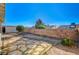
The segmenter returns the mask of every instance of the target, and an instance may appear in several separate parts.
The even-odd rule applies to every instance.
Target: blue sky
[[[61,4],[63,3],[7,3],[6,6],[5,23],[5,24],[11,26],[22,25],[27,26],[31,26],[35,25],[35,22],[40,18],[43,22],[44,23],[47,25],[49,24],[50,25],[62,25],[69,24],[73,22],[77,23],[78,25],[79,21],[79,4],[78,3],[74,4],[76,3],[68,3],[70,4],[65,3]]]

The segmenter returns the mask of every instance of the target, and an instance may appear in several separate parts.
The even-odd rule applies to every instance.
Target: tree
[[[43,24],[43,23],[40,18],[39,20],[38,18],[38,21],[35,23],[39,25],[39,24]]]
[[[70,28],[71,28],[75,29],[76,28],[76,24],[73,22],[72,24],[71,22]]]
[[[24,31],[24,26],[20,25],[19,24],[16,28],[17,31],[20,32]]]
[[[40,18],[36,23],[35,26],[36,29],[45,29],[46,27],[42,21],[41,20]]]
[[[77,25],[73,22],[73,23],[70,24],[76,26],[74,25]]]

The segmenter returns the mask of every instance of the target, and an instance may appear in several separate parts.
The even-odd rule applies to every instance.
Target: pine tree
[[[35,25],[35,28],[38,29],[45,29],[46,26],[44,24],[41,20],[42,19],[38,19]]]

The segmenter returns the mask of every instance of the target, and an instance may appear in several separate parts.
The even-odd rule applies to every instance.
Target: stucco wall
[[[6,33],[13,32],[17,32],[16,29],[16,27],[5,27],[6,29]]]
[[[24,30],[27,32],[36,34],[48,36],[50,37],[63,38],[75,39],[79,38],[78,37],[77,31],[73,30],[69,30],[61,29],[26,29],[28,30]]]

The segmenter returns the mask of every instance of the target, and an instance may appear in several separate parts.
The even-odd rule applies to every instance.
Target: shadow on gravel
[[[61,40],[58,38],[45,36],[35,34],[29,33],[22,33],[23,37],[24,38],[28,38],[30,40],[34,40],[46,42],[50,44],[55,45],[59,44]]]

